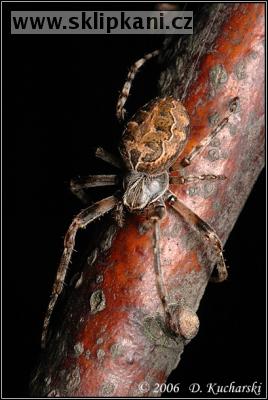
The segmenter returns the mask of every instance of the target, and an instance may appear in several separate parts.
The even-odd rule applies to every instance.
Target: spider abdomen
[[[172,97],[159,98],[149,103],[138,111],[127,125],[122,137],[119,149],[127,169],[139,172],[145,172],[151,174],[158,173],[168,169],[176,159],[183,149],[187,141],[190,128],[190,121],[186,110],[182,103]]]

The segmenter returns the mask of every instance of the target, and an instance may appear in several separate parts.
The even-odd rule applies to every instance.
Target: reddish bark
[[[174,337],[164,329],[162,310],[156,287],[153,265],[152,231],[144,233],[140,230],[142,217],[129,216],[123,229],[117,230],[113,225],[108,229],[98,247],[94,250],[72,292],[65,310],[65,318],[60,329],[52,338],[32,382],[32,394],[44,396],[148,396],[154,393],[140,391],[139,382],[147,381],[153,388],[153,383],[165,381],[170,373],[177,365],[187,340],[180,336]],[[198,73],[192,77],[184,103],[189,112],[192,123],[192,135],[182,157],[211,130],[214,120],[223,118],[232,97],[239,96],[240,106],[228,124],[206,150],[185,170],[185,174],[213,173],[226,175],[228,179],[218,182],[171,186],[181,200],[214,227],[222,240],[226,240],[263,165],[264,143],[264,16],[265,4],[227,4],[223,5],[215,29],[209,36],[210,46],[205,48],[197,66]],[[205,245],[199,235],[169,208],[167,215],[162,222],[161,257],[171,303],[180,304],[185,315],[181,317],[184,324],[193,317],[194,325],[196,311],[207,284],[214,260],[211,249]],[[184,89],[179,77],[195,59],[194,45],[186,38],[183,45],[188,53],[174,55],[160,79],[161,94],[181,95]],[[208,22],[216,9],[211,8]],[[183,62],[174,64],[181,55]],[[195,39],[196,44],[202,35]]]

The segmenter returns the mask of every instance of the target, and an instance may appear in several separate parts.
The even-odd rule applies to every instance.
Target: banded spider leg
[[[227,270],[224,259],[222,246],[221,242],[214,229],[209,224],[204,221],[195,213],[184,204],[169,190],[167,190],[162,198],[156,202],[155,202],[153,211],[149,217],[153,230],[154,271],[155,269],[156,282],[159,298],[160,298],[164,313],[166,326],[172,331],[177,334],[180,333],[180,327],[177,320],[178,316],[178,305],[174,308],[174,304],[169,304],[168,297],[168,293],[163,274],[161,263],[161,256],[160,247],[161,233],[159,221],[164,217],[166,210],[164,200],[192,227],[208,242],[210,243],[215,253],[217,270],[218,276],[209,279],[212,281],[217,282],[223,282],[227,277]]]
[[[217,258],[217,264],[216,262],[218,276],[212,279],[215,282],[222,282],[227,278],[228,274],[223,255],[223,250],[222,246],[221,241],[213,228],[176,197],[170,190],[165,193],[165,198],[170,206],[178,213],[182,216],[187,223],[200,233],[202,237],[211,244],[213,249],[215,250],[215,254]]]
[[[210,277],[210,281],[217,282],[222,282],[227,278],[228,274],[226,265],[224,260],[222,243],[214,229],[184,204],[168,189],[163,197],[174,210],[180,214],[189,225],[199,232],[204,239],[210,243],[215,252],[217,273],[217,277]],[[163,217],[164,213],[160,214],[156,213],[158,217],[152,216],[154,228],[154,265],[159,296],[161,300],[165,316],[166,323],[173,331],[177,324],[171,311],[167,298],[167,291],[162,272],[160,256],[160,233],[159,220]],[[229,108],[230,114],[223,119],[210,134],[195,147],[191,151],[181,162],[182,169],[187,167],[200,152],[206,148],[211,141],[223,128],[228,123],[230,115],[236,110],[238,101],[238,96],[230,101]],[[206,174],[202,174],[197,176],[191,175],[185,177],[181,176],[176,177],[170,176],[170,184],[185,184],[198,181],[207,180],[222,180],[227,178],[223,175]],[[159,209],[159,204],[155,209]]]
[[[96,219],[102,216],[116,207],[119,201],[116,196],[111,196],[97,202],[82,210],[73,220],[69,227],[64,239],[64,248],[53,287],[51,297],[44,320],[41,341],[41,347],[44,348],[46,344],[47,334],[52,313],[58,298],[61,293],[62,292],[66,274],[74,248],[76,235],[80,228],[84,228]]]
[[[93,187],[97,187],[110,186],[118,185],[119,181],[119,175],[87,175],[89,176],[76,178],[71,180],[70,185],[70,190],[83,204],[88,205],[90,204],[91,200],[86,191],[86,189]],[[95,157],[96,157],[108,163],[114,167],[120,169],[122,168],[122,161],[114,155],[110,153],[104,149],[99,146],[95,151]]]
[[[156,56],[159,55],[159,50],[156,50],[152,52],[147,54],[142,58],[138,60],[131,66],[127,76],[127,79],[124,85],[122,90],[121,90],[117,104],[116,113],[116,115],[119,121],[123,121],[126,113],[124,106],[126,102],[130,92],[131,87],[137,73],[141,67],[147,61]]]
[[[76,234],[80,228],[84,228],[96,219],[115,208],[118,214],[117,218],[120,222],[122,218],[119,214],[122,210],[121,203],[116,196],[110,196],[95,203],[82,210],[73,220],[69,227],[64,239],[64,250],[61,258],[56,277],[52,290],[51,298],[48,307],[44,320],[41,342],[41,347],[45,348],[49,325],[49,324],[56,302],[63,289],[65,278],[74,248]],[[118,175],[89,175],[87,177],[72,179],[70,183],[70,188],[73,194],[77,196],[84,204],[88,205],[90,201],[85,190],[91,187],[116,186],[119,182],[119,178]],[[118,168],[121,168],[121,161],[115,156],[111,154],[102,148],[96,148],[95,156]]]

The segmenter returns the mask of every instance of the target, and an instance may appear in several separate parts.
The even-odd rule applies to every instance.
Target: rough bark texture
[[[178,364],[185,345],[189,340],[171,335],[164,327],[161,304],[157,293],[153,265],[152,232],[143,233],[140,227],[142,216],[129,216],[123,229],[110,226],[88,258],[81,275],[75,283],[66,305],[62,324],[52,337],[31,383],[32,395],[45,396],[144,396],[155,395],[150,391],[143,394],[139,387],[140,382],[146,381],[153,387],[154,382],[163,383]],[[185,170],[185,174],[215,173],[227,175],[226,181],[192,184],[171,187],[181,200],[215,228],[221,239],[225,242],[264,163],[264,4],[227,4],[205,6],[195,34],[178,41],[177,37],[167,39],[162,53],[163,71],[160,78],[160,95],[172,94],[183,100],[192,120],[191,137],[182,157],[211,130],[214,124],[225,116],[230,100],[239,95],[240,106],[227,125],[200,156]],[[196,311],[205,289],[213,266],[214,257],[211,250],[194,230],[169,208],[166,218],[162,221],[161,256],[170,302],[179,304],[184,310]],[[213,28],[208,31],[207,26],[213,20]]]

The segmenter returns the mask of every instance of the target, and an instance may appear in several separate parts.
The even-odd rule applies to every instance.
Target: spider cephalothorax
[[[92,186],[120,185],[121,189],[117,193],[83,209],[73,220],[65,236],[64,243],[64,249],[53,288],[51,298],[45,318],[42,336],[42,346],[45,346],[48,328],[51,315],[58,297],[62,290],[67,270],[74,247],[76,234],[79,228],[83,228],[97,218],[114,209],[119,224],[123,224],[123,207],[130,212],[140,213],[147,210],[148,222],[147,226],[153,228],[154,246],[154,266],[158,291],[163,308],[166,325],[174,333],[183,335],[178,326],[176,319],[176,313],[168,302],[167,289],[162,277],[160,250],[160,227],[159,220],[165,215],[166,203],[176,211],[210,243],[217,257],[217,263],[218,281],[224,280],[228,276],[222,252],[221,242],[213,228],[185,205],[169,190],[169,183],[183,184],[199,180],[206,180],[225,179],[224,175],[204,174],[196,176],[179,176],[173,177],[169,175],[169,169],[181,153],[187,142],[190,129],[189,117],[185,108],[180,101],[170,96],[153,100],[136,113],[127,125],[123,133],[119,148],[122,159],[120,160],[102,149],[97,149],[96,155],[116,167],[124,169],[123,181],[116,175],[99,175],[73,180],[71,184],[71,189],[82,201],[88,202],[84,190]],[[144,62],[159,53],[158,50],[147,55],[132,66],[118,101],[117,110],[117,116],[121,121],[124,116],[124,106],[135,74]],[[181,162],[181,168],[187,167],[191,162],[210,142],[227,123],[229,119],[228,114]],[[230,99],[229,114],[236,110],[238,98]]]
[[[151,175],[139,172],[132,171],[125,176],[124,183],[123,205],[131,212],[139,211],[142,210],[150,204],[157,200],[165,193],[169,186],[169,176],[167,172],[162,173],[157,175]]]

